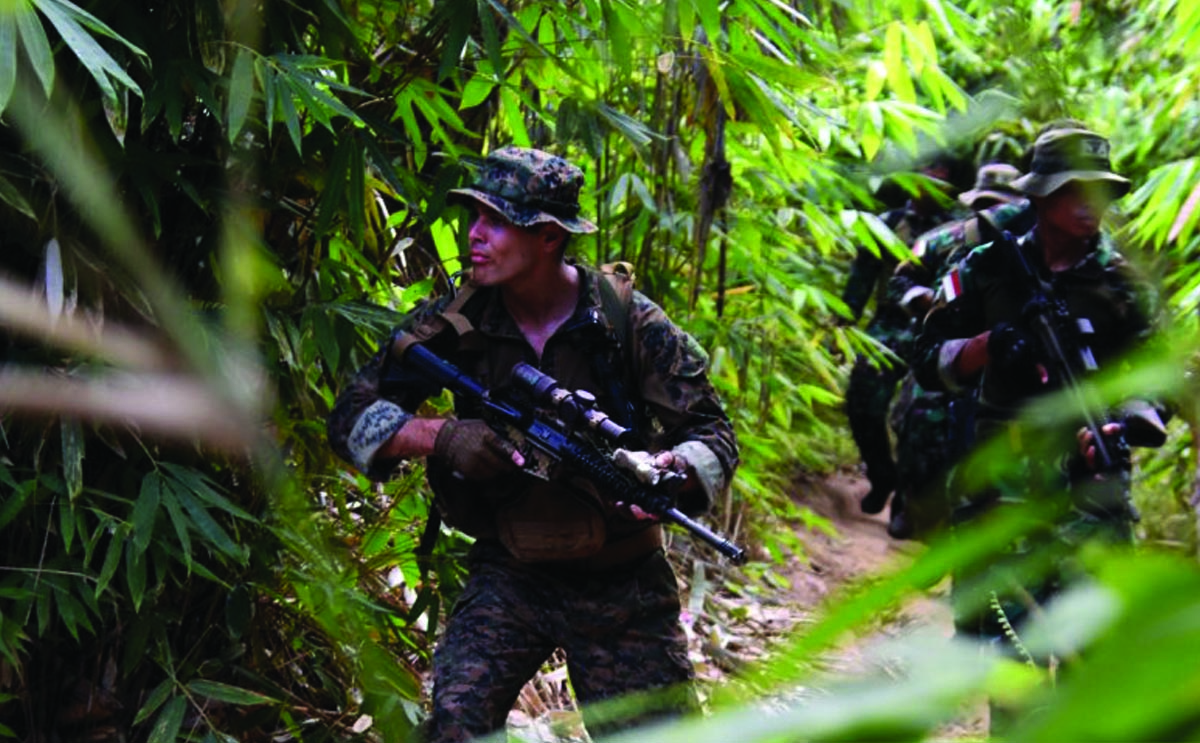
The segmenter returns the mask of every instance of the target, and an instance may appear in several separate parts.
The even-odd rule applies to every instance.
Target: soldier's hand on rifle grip
[[[988,367],[991,373],[1001,379],[1015,391],[1021,394],[1031,394],[1037,392],[1049,382],[1049,374],[1047,368],[1038,360],[1034,340],[1014,325],[1002,321],[992,329],[987,339]]]
[[[468,481],[485,481],[516,472],[525,464],[525,460],[512,444],[501,437],[483,420],[476,419],[456,420],[445,421],[434,443],[434,455],[443,458],[450,468]]]
[[[1105,442],[1105,447],[1110,453],[1128,457],[1128,448],[1121,445],[1120,438],[1123,432],[1123,424],[1112,422],[1103,425],[1100,430]],[[1089,470],[1095,471],[1097,467],[1097,452],[1092,432],[1086,427],[1082,427],[1077,433],[1079,452],[1083,457]],[[1114,465],[1121,466],[1122,462],[1114,462]]]

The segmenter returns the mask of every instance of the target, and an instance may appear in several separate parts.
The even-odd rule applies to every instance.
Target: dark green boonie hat
[[[475,182],[471,187],[450,190],[447,202],[460,204],[481,203],[497,211],[514,225],[525,228],[552,221],[571,233],[589,233],[597,231],[596,225],[580,217],[579,193],[584,180],[584,172],[562,158],[539,150],[509,146],[499,149],[489,154],[478,169]]]
[[[1071,181],[1104,182],[1108,185],[1115,199],[1127,194],[1131,187],[1131,181],[1111,171],[1110,146],[1108,139],[1088,130],[1076,128],[1053,129],[1042,134],[1035,142],[1032,161],[1028,173],[1012,182],[1012,188],[1030,196],[1041,197],[1049,195]]]
[[[958,198],[961,203],[972,208],[976,201],[983,199],[990,199],[1003,203],[1012,203],[1023,199],[1022,195],[1013,190],[1013,182],[1021,176],[1020,171],[1014,166],[1004,163],[989,163],[980,167],[978,171],[975,184],[973,188],[960,194]]]

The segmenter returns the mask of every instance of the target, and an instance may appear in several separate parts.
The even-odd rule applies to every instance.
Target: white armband
[[[347,447],[357,468],[364,473],[369,471],[376,452],[413,416],[405,411],[399,406],[386,400],[377,400],[359,416],[348,438]]]

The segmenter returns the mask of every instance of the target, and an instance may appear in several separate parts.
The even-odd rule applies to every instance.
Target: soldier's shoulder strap
[[[423,318],[407,333],[393,341],[393,353],[401,354],[412,344],[425,342],[447,330],[453,330],[456,336],[462,337],[474,331],[474,325],[465,310],[471,299],[478,295],[478,287],[468,280],[455,293],[444,306]]]
[[[607,321],[613,328],[617,340],[623,348],[628,348],[631,334],[631,324],[630,311],[632,306],[635,280],[634,266],[629,262],[620,261],[604,264],[600,268],[600,275],[604,279],[599,285],[603,313]]]

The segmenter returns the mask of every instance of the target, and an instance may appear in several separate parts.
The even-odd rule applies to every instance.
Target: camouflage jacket
[[[971,338],[1004,322],[1023,328],[1033,336],[1022,313],[1031,297],[1030,282],[1008,243],[997,241],[979,246],[945,275],[916,344],[914,367],[919,383],[929,389],[960,390],[976,381],[957,378],[952,366],[959,352]],[[1073,320],[1088,319],[1095,331],[1087,340],[1101,369],[1152,337],[1155,297],[1151,288],[1105,238],[1097,237],[1095,249],[1076,265],[1063,271],[1050,272],[1045,265],[1035,230],[1015,241],[1051,297],[1063,301]],[[1010,417],[1025,400],[1008,386],[1011,380],[995,378],[984,371],[981,383],[981,412],[996,418]]]
[[[526,362],[555,378],[564,389],[593,391],[601,408],[620,420],[613,381],[628,379],[623,394],[634,409],[631,421],[644,437],[648,451],[673,450],[683,455],[697,472],[706,502],[680,507],[691,512],[703,511],[728,487],[739,458],[733,428],[707,378],[707,356],[693,338],[673,324],[660,307],[635,290],[629,308],[629,349],[625,349],[616,329],[605,315],[601,284],[605,281],[596,270],[579,267],[581,282],[580,300],[574,314],[547,340],[540,360],[504,307],[496,288],[477,288],[460,313],[470,321],[472,330],[461,336],[448,329],[433,336],[424,344],[487,387],[505,383],[514,364]],[[380,389],[382,351],[363,367],[341,393],[327,422],[330,443],[335,452],[374,479],[385,479],[399,462],[379,460],[375,453],[437,389],[415,376],[402,376],[383,393]],[[427,326],[449,301],[446,297],[418,315],[411,324],[414,330]],[[461,419],[478,415],[456,400],[456,413]]]
[[[1013,204],[999,204],[966,218],[942,225],[920,235],[912,244],[913,260],[901,262],[888,282],[887,301],[903,308],[912,316],[923,315],[913,309],[914,299],[919,295],[932,296],[936,290],[936,284],[946,269],[958,262],[974,247],[990,239],[989,235],[994,230],[1006,230],[1015,234],[1023,234],[1033,227],[1034,213],[1027,199]]]
[[[899,262],[898,258],[886,250],[877,254],[860,246],[851,265],[849,275],[841,297],[857,320],[861,317],[873,294],[876,300],[876,314],[880,319],[893,316],[902,322],[904,318],[897,304],[891,301],[888,291],[888,282]],[[918,236],[947,221],[952,216],[948,211],[926,216],[919,214],[909,205],[886,212],[880,217],[904,244],[911,247]]]

